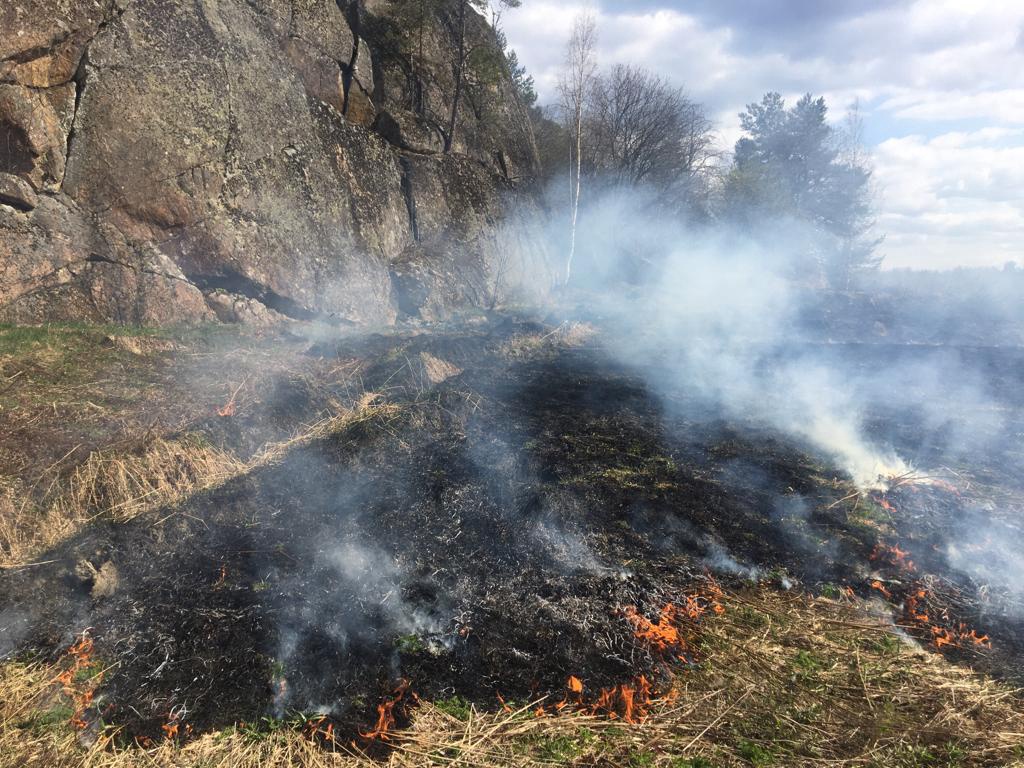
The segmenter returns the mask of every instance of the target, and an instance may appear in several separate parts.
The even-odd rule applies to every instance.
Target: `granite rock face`
[[[0,196],[0,321],[79,320],[158,323],[286,317],[369,324],[390,323],[403,314],[433,319],[465,304],[485,304],[504,294],[549,285],[551,274],[529,184],[537,169],[537,154],[528,120],[506,76],[467,91],[452,154],[441,153],[453,82],[454,24],[442,11],[427,27],[414,65],[396,37],[392,0],[89,0],[12,0],[0,12]],[[478,42],[493,45],[493,32],[473,13],[468,33]]]

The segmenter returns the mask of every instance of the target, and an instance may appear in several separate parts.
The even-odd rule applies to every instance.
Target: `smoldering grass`
[[[722,595],[725,613],[706,623],[701,664],[676,676],[673,696],[654,701],[645,722],[635,725],[572,712],[536,717],[539,702],[482,708],[472,702],[424,701],[413,712],[410,727],[390,733],[386,742],[311,740],[300,722],[262,730],[256,739],[241,724],[183,742],[162,741],[145,748],[121,744],[111,730],[88,747],[60,715],[63,696],[53,682],[60,665],[12,662],[0,667],[0,766],[97,766],[101,768],[271,766],[446,766],[639,765],[667,768],[682,766],[748,766],[754,763],[793,766],[988,766],[1017,764],[1024,727],[1023,692],[895,640],[890,624],[865,613],[865,606],[760,588]]]

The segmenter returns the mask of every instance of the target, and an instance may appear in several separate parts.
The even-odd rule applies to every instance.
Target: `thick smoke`
[[[812,275],[800,273],[805,257],[797,248],[811,239],[799,224],[777,225],[769,241],[715,229],[689,230],[656,220],[635,201],[645,202],[644,195],[618,193],[599,202],[593,212],[583,218],[585,231],[591,222],[601,222],[583,235],[576,283],[588,289],[603,318],[610,319],[610,343],[616,354],[645,374],[657,390],[669,395],[682,388],[699,394],[714,409],[734,419],[753,420],[806,443],[837,463],[863,488],[874,486],[881,478],[910,471],[890,445],[871,439],[864,430],[865,401],[849,382],[851,373],[808,348],[808,341],[827,341],[820,329],[807,328],[806,320]],[[633,276],[634,288],[625,294],[604,280]],[[641,233],[629,243],[623,237],[626,232]]]
[[[582,211],[575,270],[567,296],[579,299],[572,312],[588,314],[604,329],[609,350],[632,367],[665,399],[666,408],[683,408],[688,418],[724,419],[774,431],[847,475],[863,491],[883,488],[895,478],[945,476],[966,462],[996,474],[999,482],[1019,485],[1024,467],[1018,447],[1022,432],[1015,351],[964,345],[965,332],[979,313],[989,320],[1020,315],[1000,289],[972,290],[992,305],[967,312],[960,299],[937,292],[920,319],[909,316],[900,291],[884,294],[882,277],[865,281],[858,293],[830,293],[816,264],[814,232],[794,221],[763,222],[755,232],[718,224],[691,228],[660,217],[655,197],[638,190],[604,192]],[[952,567],[1015,595],[1024,581],[1024,555],[1019,547],[1007,545],[1007,523],[995,521],[992,510],[962,509],[948,532],[947,554]],[[987,345],[998,346],[1020,329],[990,323],[982,325]],[[775,512],[801,510],[802,499],[781,496]],[[561,240],[563,225],[556,221],[552,239]],[[1020,542],[1019,523],[1014,523],[1012,541]],[[1005,354],[1010,363],[993,363]]]

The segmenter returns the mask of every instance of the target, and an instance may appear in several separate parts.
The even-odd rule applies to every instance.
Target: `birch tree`
[[[569,171],[570,195],[570,244],[566,264],[565,281],[567,285],[571,277],[576,245],[576,235],[581,188],[583,146],[584,142],[584,112],[586,99],[597,72],[596,57],[597,32],[595,19],[591,13],[582,13],[575,19],[572,33],[566,48],[565,67],[559,79],[559,89],[562,110],[571,141]]]

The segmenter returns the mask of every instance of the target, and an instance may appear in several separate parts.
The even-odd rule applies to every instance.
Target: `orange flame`
[[[70,722],[73,727],[79,730],[84,730],[89,726],[83,715],[93,702],[95,691],[102,680],[103,672],[101,671],[89,678],[82,687],[78,680],[79,672],[91,666],[94,642],[86,630],[82,635],[81,639],[68,649],[67,655],[71,660],[71,665],[57,676],[56,681],[60,683],[64,694],[73,700],[74,709]]]
[[[374,728],[368,732],[359,732],[362,737],[369,740],[379,739],[383,741],[389,740],[389,732],[396,723],[394,709],[405,697],[409,687],[409,682],[403,679],[393,693],[393,697],[384,701],[377,706],[378,717]]]
[[[869,557],[873,561],[880,561],[896,567],[905,572],[912,572],[916,570],[915,562],[909,558],[909,552],[901,549],[896,545],[887,545],[879,543],[875,547]]]
[[[652,622],[637,612],[636,607],[630,606],[625,609],[625,616],[634,626],[634,632],[637,638],[644,640],[653,647],[662,652],[681,647],[682,643],[678,629],[675,624],[677,609],[673,604],[669,603],[663,607],[657,623]]]
[[[871,587],[876,590],[883,594],[887,599],[891,599],[892,595],[890,591],[885,587],[881,581],[875,580],[871,582]]]
[[[927,589],[916,582],[909,594],[904,598],[903,611],[904,619],[920,629],[928,631],[931,635],[931,643],[938,650],[968,647],[972,645],[978,647],[991,648],[991,641],[988,635],[980,634],[962,622],[955,626],[946,626],[933,620],[932,614],[927,610],[926,603],[930,595]],[[940,611],[939,621],[949,619],[945,611]]]
[[[626,722],[632,724],[639,724],[646,719],[649,706],[653,699],[651,683],[643,675],[639,675],[630,683],[626,683],[606,688],[602,688],[597,698],[585,711],[589,714],[604,714],[610,719],[616,719],[620,717]]]

